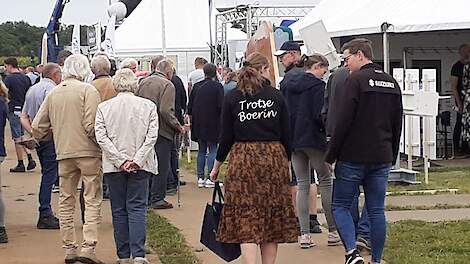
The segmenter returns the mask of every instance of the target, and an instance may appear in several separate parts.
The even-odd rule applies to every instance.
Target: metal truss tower
[[[228,54],[227,31],[227,26],[229,23],[231,27],[235,26],[243,31],[247,34],[247,39],[250,39],[256,31],[259,24],[263,19],[270,19],[274,18],[279,19],[299,19],[307,15],[315,6],[269,6],[247,5],[243,5],[220,13],[216,15],[215,32],[215,45],[212,49],[213,56],[215,64],[224,66],[228,65]]]

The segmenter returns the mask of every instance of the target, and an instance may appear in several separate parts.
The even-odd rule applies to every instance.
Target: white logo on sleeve
[[[374,87],[375,83],[374,85],[374,80],[370,79],[369,81],[369,85],[372,87]]]

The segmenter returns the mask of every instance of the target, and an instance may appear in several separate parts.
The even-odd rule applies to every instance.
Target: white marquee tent
[[[291,0],[287,1],[271,0],[213,0],[214,4],[216,8],[231,7],[239,5],[254,4],[262,6],[297,6],[302,5],[309,6],[318,4],[321,0]]]
[[[388,31],[396,33],[418,32],[443,30],[466,29],[470,28],[470,19],[469,12],[470,2],[467,0],[416,0],[412,1],[406,0],[355,0],[353,4],[348,0],[326,0],[319,3],[313,11],[301,20],[291,26],[295,36],[299,36],[299,30],[322,19],[326,28],[332,37],[348,36],[381,33],[381,25],[385,22],[393,25]]]
[[[348,0],[323,0],[308,15],[291,26],[295,38],[300,39],[300,30],[321,20],[322,20],[337,49],[350,36],[365,37],[372,39],[376,62],[390,60],[391,67],[402,67],[418,69],[437,69],[437,87],[441,95],[451,95],[451,87],[449,79],[451,67],[459,58],[456,48],[463,43],[470,43],[470,18],[469,14],[470,0],[412,0],[356,0],[352,2]],[[452,98],[439,101],[439,112],[448,111],[454,114]],[[390,24],[387,30],[387,34],[383,34],[381,25],[385,23]],[[388,53],[385,47],[384,42],[389,44]],[[452,115],[452,124],[455,120],[455,115]],[[452,132],[448,138],[452,138]]]
[[[176,56],[177,64],[177,69],[181,77],[185,79],[188,73],[193,70],[193,62],[195,57],[200,56],[210,58],[209,40],[209,9],[207,0],[179,0],[177,1],[165,1],[165,33],[167,52],[168,56]],[[124,22],[116,31],[115,36],[116,53],[118,57],[148,57],[162,53],[162,31],[161,8],[160,1],[154,0],[143,0],[136,9]],[[246,34],[236,29],[230,29],[227,36],[232,39],[241,39],[246,38]]]

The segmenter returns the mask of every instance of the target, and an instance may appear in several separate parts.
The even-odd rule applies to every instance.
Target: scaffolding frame
[[[215,30],[215,46],[211,47],[214,61],[216,65],[228,66],[228,53],[227,30],[227,24],[237,25],[242,26],[247,35],[247,39],[250,39],[256,31],[261,20],[269,18],[285,19],[288,18],[297,20],[307,15],[315,6],[270,6],[248,5],[241,5],[243,6],[238,6],[230,10],[222,12],[216,15]]]

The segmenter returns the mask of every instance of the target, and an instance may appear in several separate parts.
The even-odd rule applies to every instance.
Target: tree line
[[[23,21],[18,22],[7,22],[0,24],[0,57],[7,57],[11,56],[20,57],[28,57],[32,56],[37,57],[39,52],[43,35],[46,31],[46,27],[39,27],[31,25]],[[73,28],[72,25],[67,26],[63,24],[59,33],[59,45],[65,46],[70,45]],[[86,44],[86,26],[81,26],[81,41],[82,45]]]

